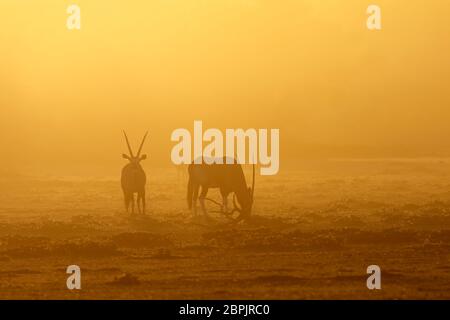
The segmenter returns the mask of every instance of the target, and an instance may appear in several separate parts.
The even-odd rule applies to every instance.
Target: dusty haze
[[[449,0],[375,0],[382,10],[382,31],[369,31],[366,27],[367,0],[131,0],[76,0],[81,9],[81,31],[68,31],[66,25],[68,0],[0,0],[0,268],[0,299],[119,299],[331,299],[450,299],[450,83]],[[280,128],[280,172],[274,176],[256,176],[254,192],[245,196],[251,184],[251,167],[246,165],[236,188],[253,212],[240,224],[233,223],[208,201],[209,215],[187,209],[187,169],[177,170],[170,163],[171,132],[178,127],[193,130],[193,120],[203,120],[203,128]],[[135,151],[145,131],[150,132],[142,151],[149,157],[141,162],[148,177],[144,188],[143,172],[135,163],[128,167],[127,193],[146,191],[146,214],[125,212],[119,172],[128,161],[121,156],[127,149],[121,130],[126,129]],[[382,271],[382,290],[367,290],[367,265],[378,264]],[[68,290],[66,268],[75,263],[82,269],[82,290]],[[220,202],[220,191],[212,188],[207,196]]]
[[[450,31],[447,14],[450,4],[445,1],[376,1],[382,7],[383,31],[371,32],[365,28],[367,3],[359,1],[268,1],[245,0],[220,1],[135,1],[131,4],[120,1],[77,1],[81,8],[82,30],[70,31],[65,28],[67,2],[47,0],[24,2],[5,0],[0,4],[0,138],[4,156],[0,158],[3,171],[53,173],[68,175],[115,174],[123,161],[119,156],[125,149],[121,129],[127,129],[135,145],[146,130],[150,131],[147,166],[170,166],[170,134],[174,128],[185,127],[191,129],[195,119],[203,120],[205,128],[281,128],[281,169],[296,164],[297,159],[323,157],[430,157],[449,155],[449,102],[450,64],[448,35]]]

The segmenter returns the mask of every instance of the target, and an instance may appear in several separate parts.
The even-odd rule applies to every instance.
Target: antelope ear
[[[147,159],[147,155],[145,154],[144,154],[140,156],[140,160],[144,160]]]
[[[130,160],[130,157],[128,155],[124,154],[122,154],[122,157],[125,159]]]

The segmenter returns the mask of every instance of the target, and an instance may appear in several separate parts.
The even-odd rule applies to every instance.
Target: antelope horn
[[[133,154],[128,138],[125,131],[123,130],[124,135],[125,137],[129,152],[130,152],[130,156],[133,157],[134,157]]]
[[[142,149],[143,145],[148,133],[148,130],[144,136],[138,151],[137,156],[138,157],[139,157]]]

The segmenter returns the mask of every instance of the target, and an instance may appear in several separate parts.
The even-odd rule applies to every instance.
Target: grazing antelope
[[[200,202],[203,214],[207,214],[204,202],[209,188],[219,188],[222,198],[222,212],[226,214],[230,217],[234,212],[238,212],[239,216],[234,220],[239,221],[250,216],[253,203],[255,176],[255,168],[253,164],[252,187],[247,187],[242,167],[234,158],[233,164],[226,164],[226,158],[224,158],[223,164],[206,164],[204,161],[200,164],[190,164],[188,168],[189,178],[187,196],[188,207],[196,214],[196,202],[198,197]],[[228,195],[234,191],[233,200],[233,208],[231,212],[228,211]],[[200,196],[197,195],[201,186],[201,191]],[[236,204],[236,197],[240,207]]]
[[[138,212],[145,213],[145,208],[146,204],[145,199],[145,195],[146,175],[139,161],[145,160],[147,157],[145,154],[141,156],[141,151],[148,132],[144,136],[139,148],[137,155],[135,157],[134,155],[127,136],[124,130],[124,134],[130,155],[122,154],[122,158],[129,160],[129,163],[123,167],[121,175],[121,184],[124,195],[125,206],[128,214],[130,205],[131,203],[131,212],[134,213],[134,209],[135,203],[134,194],[137,193],[137,198],[136,200],[138,208]],[[140,205],[142,202],[142,211]]]

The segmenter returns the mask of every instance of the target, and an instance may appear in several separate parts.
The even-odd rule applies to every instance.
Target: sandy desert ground
[[[357,299],[403,298],[450,299],[450,160],[446,159],[341,160],[304,163],[299,170],[282,169],[279,175],[272,177],[257,176],[253,217],[245,224],[233,225],[218,214],[211,213],[209,220],[191,216],[186,207],[186,177],[180,177],[175,169],[156,169],[148,165],[147,214],[130,216],[124,212],[118,177],[51,177],[2,175],[0,184],[0,298],[65,299]],[[380,265],[382,272],[382,290],[368,290],[366,286],[366,267],[372,264]],[[66,289],[66,267],[72,264],[80,265],[82,274],[82,290]],[[219,199],[218,192],[212,191],[209,196]]]

